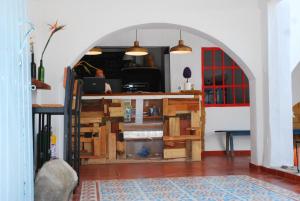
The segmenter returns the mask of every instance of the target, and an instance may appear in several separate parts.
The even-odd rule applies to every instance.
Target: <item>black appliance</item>
[[[123,68],[122,71],[122,90],[126,92],[144,91],[147,92],[157,92],[161,91],[161,72],[158,68],[152,67],[131,67],[127,68]]]

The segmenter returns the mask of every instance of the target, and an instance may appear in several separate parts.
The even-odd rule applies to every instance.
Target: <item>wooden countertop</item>
[[[35,79],[32,79],[32,85],[35,85],[36,87],[36,89],[38,89],[51,90],[51,86],[45,83]]]
[[[193,90],[194,91],[169,92],[165,93],[166,92],[126,92],[122,93],[102,94],[84,94],[82,97],[83,100],[87,100],[104,99],[153,99],[172,98],[194,98],[195,95],[201,95],[201,92],[197,90]]]

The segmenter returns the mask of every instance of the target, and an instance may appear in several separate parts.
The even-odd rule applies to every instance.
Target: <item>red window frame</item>
[[[224,60],[225,52],[221,48],[215,47],[203,47],[202,50],[202,87],[203,97],[204,103],[206,107],[231,107],[246,106],[250,106],[249,92],[249,82],[247,77],[243,71],[232,58],[228,57],[231,59],[232,63],[229,67],[228,65],[225,66]],[[205,99],[206,95],[205,92],[207,91],[205,89],[213,89],[213,103],[206,103]],[[206,71],[208,71],[209,69],[212,73],[212,77],[213,81],[211,85],[205,85],[205,80],[204,76]],[[231,84],[225,84],[225,69],[231,69],[232,73]],[[209,51],[212,52],[212,56],[211,66],[205,66],[205,53]],[[216,80],[215,74],[216,70],[222,70],[222,84],[216,85],[215,78]],[[221,51],[222,55],[222,59],[221,65],[215,66],[215,56],[217,51]],[[231,89],[233,103],[226,103],[226,98],[225,93],[226,89]],[[242,83],[236,85],[235,74],[236,70],[240,70],[242,74]],[[216,89],[221,89],[223,98],[223,103],[217,103]],[[242,95],[243,101],[238,103],[237,104],[236,97],[236,89],[242,89]],[[248,98],[247,95],[246,90],[248,90]]]

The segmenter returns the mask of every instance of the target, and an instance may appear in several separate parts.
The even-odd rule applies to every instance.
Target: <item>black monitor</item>
[[[83,90],[84,94],[104,94],[105,92],[105,80],[104,78],[92,77],[84,77],[83,80]]]
[[[106,79],[106,84],[107,82],[110,86],[113,94],[114,93],[118,93],[122,92],[122,83],[121,79]]]

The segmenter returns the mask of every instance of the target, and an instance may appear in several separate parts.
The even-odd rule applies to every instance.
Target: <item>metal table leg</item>
[[[229,139],[230,133],[226,132],[226,154],[229,155]]]
[[[233,140],[233,136],[231,133],[229,137],[230,145],[230,150],[231,156],[234,156],[234,147]]]

